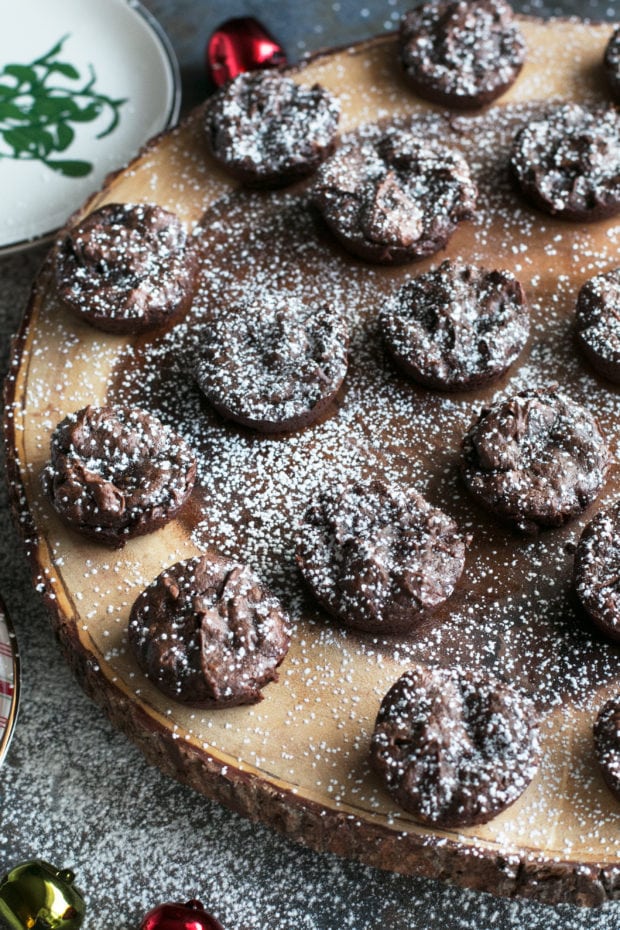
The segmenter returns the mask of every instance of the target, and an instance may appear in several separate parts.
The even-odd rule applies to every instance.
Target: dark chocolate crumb
[[[319,602],[345,625],[359,629],[389,633],[404,632],[412,628],[451,595],[464,567],[466,538],[460,535],[454,521],[411,489],[401,490],[375,480],[367,484],[359,483],[344,491],[325,491],[307,512],[298,534],[296,558],[304,579]]]
[[[261,689],[268,683],[277,679],[277,669],[287,653],[289,644],[288,619],[279,603],[249,568],[210,551],[198,557],[177,563],[164,571],[141,593],[132,607],[129,623],[129,640],[140,667],[163,693],[181,702],[201,707],[224,707],[258,702],[262,699]]]
[[[488,271],[456,261],[446,261],[437,269],[416,277],[402,286],[381,311],[382,329],[387,346],[397,365],[407,374],[423,385],[437,389],[452,391],[468,390],[497,379],[510,367],[526,343],[529,332],[529,310],[523,289],[514,275],[507,271]]]
[[[620,695],[616,695],[607,701],[598,713],[593,729],[594,742],[596,755],[604,778],[610,790],[620,802]]]
[[[51,437],[51,462],[43,471],[43,483],[54,508],[63,521],[82,534],[115,548],[123,547],[128,539],[151,532],[171,520],[186,502],[193,487],[196,470],[195,457],[186,442],[154,416],[140,409],[121,406],[88,407],[67,416],[56,428]]]
[[[63,303],[80,318],[102,330],[122,334],[141,333],[177,319],[187,307],[191,300],[197,261],[195,252],[188,240],[184,229],[176,215],[154,204],[107,204],[89,215],[62,238],[58,244],[55,269],[58,294]]]
[[[479,503],[499,517],[512,523],[523,532],[535,533],[539,527],[558,526],[580,513],[596,498],[602,487],[610,462],[610,453],[595,417],[585,408],[562,396],[555,388],[541,390],[526,390],[510,398],[498,401],[491,408],[484,408],[464,439],[463,477],[468,490]]]
[[[419,95],[434,102],[456,108],[476,108],[486,105],[501,95],[513,84],[521,69],[525,58],[525,43],[510,6],[503,0],[430,0],[405,14],[400,24],[400,55],[406,76]]]
[[[348,332],[343,316],[324,305],[305,304],[292,295],[264,295],[260,301],[247,301],[244,305],[227,307],[205,326],[200,339],[199,357],[195,363],[196,379],[207,399],[223,416],[262,432],[274,432],[295,430],[314,422],[330,404],[344,380],[347,369]]]
[[[488,821],[515,801],[529,785],[538,765],[537,717],[532,702],[518,691],[484,671],[435,668],[415,666],[395,683],[382,701],[372,738],[371,759],[373,766],[396,801],[422,822],[439,827],[465,826]]]
[[[246,184],[257,186],[280,186],[311,174],[333,149],[340,112],[339,102],[319,84],[308,87],[301,86],[292,79],[274,71],[259,70],[241,74],[222,88],[211,99],[206,108],[205,128],[208,145],[212,153],[228,172]]]
[[[445,246],[460,221],[473,218],[477,190],[466,161],[460,153],[437,143],[431,143],[404,130],[392,130],[343,144],[319,170],[313,190],[313,200],[333,233],[347,250],[368,261],[386,264],[393,264],[420,259],[434,253]]]
[[[591,110],[574,103],[567,103],[553,110],[545,118],[528,124],[517,134],[511,157],[511,169],[521,192],[539,209],[563,219],[581,221],[593,221],[615,215],[620,209],[620,113],[611,108]]]

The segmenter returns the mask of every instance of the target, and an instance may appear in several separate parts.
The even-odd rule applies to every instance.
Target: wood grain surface
[[[620,403],[616,389],[601,380],[577,357],[570,338],[575,295],[584,278],[618,263],[620,228],[614,221],[583,227],[554,221],[531,210],[511,191],[505,177],[505,151],[512,131],[557,98],[599,103],[607,97],[599,63],[611,26],[523,20],[529,59],[516,85],[490,112],[451,120],[416,100],[398,74],[394,41],[389,37],[320,56],[295,74],[304,84],[319,80],[342,98],[344,133],[365,123],[399,117],[462,148],[475,167],[481,190],[479,218],[457,231],[445,254],[510,268],[522,279],[533,310],[533,337],[518,365],[497,385],[459,397],[429,393],[404,381],[390,366],[376,337],[376,301],[432,261],[400,269],[369,268],[343,254],[306,209],[304,185],[276,194],[252,194],[238,190],[204,153],[200,111],[152,144],[84,207],[81,215],[109,201],[153,201],[175,211],[189,227],[200,223],[203,264],[200,292],[185,324],[150,340],[108,336],[74,320],[55,299],[50,257],[37,279],[7,384],[5,424],[14,507],[31,556],[35,577],[68,660],[86,691],[162,770],[249,817],[264,821],[303,843],[396,871],[434,876],[495,893],[595,905],[620,896],[619,807],[603,784],[592,754],[591,727],[597,709],[619,684],[619,649],[600,638],[574,608],[571,580],[573,546],[586,518],[528,541],[495,524],[472,505],[458,482],[459,441],[476,411],[494,395],[553,380],[596,412],[616,454]],[[417,661],[481,664],[528,689],[542,711],[543,761],[538,775],[518,803],[488,824],[460,831],[430,832],[394,806],[367,767],[368,742],[381,696],[409,663]],[[474,534],[466,579],[434,620],[405,641],[355,635],[334,627],[314,608],[295,575],[291,550],[295,519],[308,492],[332,473],[345,481],[370,472],[415,485]],[[126,648],[126,619],[135,596],[166,566],[209,545],[251,562],[287,602],[295,625],[292,649],[261,705],[208,713],[172,704],[144,679]],[[184,365],[206,307],[263,279],[351,305],[352,361],[344,393],[325,421],[293,437],[256,437],[224,423],[201,401]],[[118,400],[136,402],[179,424],[200,455],[200,486],[184,517],[153,535],[130,542],[122,553],[111,553],[63,528],[43,497],[39,483],[52,429],[65,414],[87,404]],[[614,464],[602,500],[618,496],[618,475]]]

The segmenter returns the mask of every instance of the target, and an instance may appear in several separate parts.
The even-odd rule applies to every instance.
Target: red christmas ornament
[[[282,49],[257,20],[249,17],[231,19],[225,22],[213,33],[208,42],[206,52],[206,64],[209,77],[219,87],[241,73],[260,68],[276,67],[286,63],[286,57]]]
[[[192,900],[185,904],[175,903],[164,903],[154,908],[146,914],[140,926],[140,930],[224,930],[221,924],[205,910],[200,901]]]

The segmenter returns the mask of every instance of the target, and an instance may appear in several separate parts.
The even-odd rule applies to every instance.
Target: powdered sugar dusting
[[[616,97],[620,96],[620,28],[617,28],[611,37],[606,48],[604,60],[608,79],[613,92]]]
[[[515,807],[463,842],[483,848],[490,838],[506,851],[506,870],[515,877],[526,848],[550,850],[558,858],[617,854],[617,816],[588,756],[592,707],[619,676],[618,653],[575,614],[570,581],[571,551],[581,527],[580,521],[531,541],[517,540],[473,508],[458,481],[459,441],[482,404],[506,392],[559,380],[569,383],[572,397],[596,410],[615,453],[620,406],[615,390],[597,379],[575,354],[569,337],[575,293],[584,279],[617,263],[620,229],[612,223],[574,235],[569,228],[532,213],[511,191],[505,170],[512,133],[542,110],[534,104],[467,120],[430,119],[418,128],[432,139],[447,138],[465,153],[480,186],[480,212],[471,227],[458,229],[448,251],[468,261],[510,268],[526,286],[533,312],[532,341],[520,367],[495,387],[459,398],[441,397],[411,385],[394,372],[377,337],[376,313],[411,270],[369,268],[340,253],[309,212],[303,189],[268,197],[234,193],[208,213],[200,295],[189,320],[199,328],[211,301],[285,286],[305,299],[331,298],[348,314],[351,330],[350,367],[339,403],[320,424],[285,439],[258,437],[222,424],[187,377],[185,350],[192,350],[192,326],[182,324],[149,346],[142,341],[122,347],[109,398],[141,399],[184,434],[199,454],[201,491],[180,529],[132,544],[122,557],[102,557],[97,547],[78,547],[57,529],[38,500],[27,502],[38,523],[46,526],[54,561],[38,581],[42,590],[69,569],[84,635],[93,643],[94,658],[143,701],[157,702],[155,693],[128,656],[125,629],[132,598],[164,567],[209,543],[249,563],[278,590],[295,620],[293,647],[281,669],[281,679],[260,707],[223,715],[187,712],[170,701],[159,704],[177,739],[243,760],[244,765],[284,777],[298,790],[341,812],[344,822],[354,825],[374,813],[399,836],[416,829],[369,776],[367,752],[374,716],[387,687],[414,661],[488,667],[532,692],[545,716],[541,772]],[[467,582],[434,625],[405,640],[349,634],[325,622],[302,589],[291,562],[293,533],[300,511],[319,486],[336,481],[347,483],[371,474],[418,489],[475,535],[466,570]],[[94,367],[79,383],[66,368],[60,371],[62,405],[75,410],[104,373],[111,344],[88,339]],[[25,467],[26,480],[37,473],[57,413],[46,410],[28,436],[37,453]],[[202,197],[193,173],[176,164],[169,205],[182,212],[191,196]],[[66,320],[50,321],[46,311],[45,334],[66,337]],[[358,107],[365,116],[382,98],[375,87]],[[29,388],[39,401],[47,386],[46,376]],[[46,340],[36,338],[34,357],[46,360]],[[71,363],[83,333],[59,357]],[[613,474],[603,502],[616,494]],[[370,76],[374,63],[360,66]]]
[[[346,322],[341,314],[334,313],[329,306],[313,306],[285,293],[263,293],[259,299],[237,307],[224,300],[211,306],[211,319],[205,323],[196,339],[195,373],[199,385],[214,407],[232,419],[263,431],[298,428],[317,417],[339,388],[346,374],[348,337]]]
[[[477,192],[467,163],[460,153],[440,143],[440,137],[435,136],[433,145],[413,126],[413,131],[391,128],[383,133],[373,125],[368,125],[351,140],[344,140],[335,153],[318,171],[313,190],[313,200],[334,233],[349,251],[366,259],[389,264],[425,257],[443,248],[460,221],[470,218],[473,213]]]
[[[596,368],[602,368],[605,375],[615,381],[620,380],[620,268],[614,268],[607,272],[595,276],[586,282],[579,293],[576,317],[577,340],[579,345]]]
[[[575,582],[577,594],[584,608],[594,621],[614,639],[620,642],[620,517],[619,504],[599,512],[588,525],[578,544],[575,560]]]
[[[268,730],[255,729],[253,743],[270,763],[294,779],[314,755],[303,734],[319,726],[325,733],[320,765],[309,767],[331,798],[385,810],[385,799],[367,779],[365,747],[379,701],[389,684],[414,660],[490,668],[530,692],[543,713],[555,712],[566,699],[585,709],[592,703],[592,687],[604,687],[619,671],[618,655],[574,615],[570,581],[572,545],[581,527],[578,521],[531,542],[519,541],[472,507],[458,479],[461,439],[482,403],[529,384],[571,380],[571,396],[595,409],[614,446],[615,394],[585,371],[569,339],[575,284],[557,255],[573,257],[565,227],[537,222],[510,190],[504,170],[515,126],[530,119],[537,108],[517,107],[450,126],[442,117],[430,117],[416,128],[430,138],[448,133],[474,164],[483,204],[470,235],[456,234],[450,251],[482,264],[500,261],[521,277],[532,304],[534,338],[527,357],[511,377],[472,396],[452,397],[424,391],[397,375],[387,360],[378,333],[377,310],[413,270],[372,268],[339,252],[308,208],[305,188],[268,196],[239,192],[218,203],[203,220],[204,242],[200,292],[190,319],[156,341],[127,352],[119,364],[113,396],[128,402],[146,396],[159,415],[176,425],[198,451],[202,507],[195,506],[192,534],[197,546],[216,545],[229,555],[248,562],[276,589],[297,624],[292,650],[281,671],[286,687],[278,702],[286,724],[281,758],[270,756]],[[350,483],[373,476],[416,489],[455,518],[462,530],[474,533],[464,581],[432,624],[407,639],[347,635],[321,618],[301,586],[293,562],[295,530],[308,502],[322,487]],[[351,334],[349,370],[339,402],[319,424],[283,439],[260,437],[221,423],[186,377],[186,359],[211,308],[251,296],[255,301],[281,287],[301,301],[321,301],[329,295],[330,305],[348,319]],[[610,225],[607,248],[591,250],[585,234],[576,279],[609,262],[619,233]],[[526,812],[514,830],[525,839],[551,799],[532,790],[523,800]],[[208,743],[224,748],[244,744],[241,734],[208,720]],[[578,782],[570,788],[578,812],[583,802]],[[332,696],[333,680],[344,682],[336,707]],[[313,681],[311,698],[298,683]],[[503,828],[499,821],[486,827],[490,835]],[[536,274],[527,270],[536,254]]]
[[[56,263],[56,275],[59,294],[75,313],[105,330],[123,332],[135,332],[152,327],[174,316],[187,301],[193,277],[193,262],[186,246],[186,233],[176,216],[155,205],[133,204],[109,204],[88,217],[59,242]]]
[[[371,745],[372,762],[389,790],[402,805],[426,822],[441,825],[468,824],[488,820],[515,801],[529,784],[537,768],[539,749],[535,714],[531,703],[512,688],[484,672],[470,673],[452,669],[414,667],[402,676],[382,701]]]
[[[518,136],[511,158],[512,168],[524,192],[551,213],[576,218],[607,216],[620,211],[620,115],[611,107],[594,111],[575,104],[566,104],[553,110],[544,118],[530,123]]]
[[[481,102],[492,99],[513,81],[521,68],[525,57],[525,42],[508,3],[498,0],[480,0],[464,3],[453,0],[430,0],[406,14],[401,24],[401,56],[406,71],[419,87],[457,100],[481,98]]]
[[[410,489],[389,486],[377,481],[341,489],[328,486],[311,505],[301,521],[296,550],[297,561],[302,575],[320,604],[347,626],[378,632],[405,633],[422,621],[425,612],[444,602],[451,594],[463,570],[465,559],[466,540],[460,535],[455,522]]]
[[[333,144],[340,113],[339,101],[320,86],[304,87],[287,76],[266,69],[241,74],[217,92],[208,103],[206,110],[205,128],[208,142],[215,157],[231,171],[249,182],[276,183],[310,173],[328,152]]]
[[[465,390],[496,379],[507,370],[525,345],[529,334],[529,310],[520,284],[510,272],[492,271],[445,261],[436,271],[415,278],[403,286],[383,309],[381,316],[382,329],[388,346],[396,361],[405,372],[427,386],[450,390]]]

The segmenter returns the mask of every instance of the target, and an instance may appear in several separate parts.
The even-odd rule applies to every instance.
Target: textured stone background
[[[447,887],[439,883],[377,872],[330,856],[319,856],[290,843],[265,828],[251,824],[169,780],[145,764],[139,752],[85,699],[60,657],[41,605],[32,590],[29,573],[8,515],[5,488],[0,483],[0,588],[18,632],[23,664],[23,699],[15,737],[0,777],[0,872],[25,858],[40,857],[75,868],[88,901],[87,927],[96,930],[135,930],[147,909],[162,901],[201,898],[229,930],[431,930],[616,930],[620,925],[620,904],[598,912],[582,912],[570,907],[551,909],[524,901],[511,902]],[[291,61],[316,48],[349,42],[394,27],[407,5],[393,0],[287,3],[265,0],[200,3],[196,0],[148,0],[147,5],[169,33],[181,62],[186,104],[201,98],[206,89],[202,63],[204,43],[212,30],[226,17],[252,14],[262,20],[285,47]],[[34,276],[46,250],[42,249],[0,261],[1,374],[6,370],[10,334],[16,330]],[[619,0],[566,0],[562,4],[532,1],[514,4],[523,12],[545,15],[580,14],[600,19],[620,17]]]

